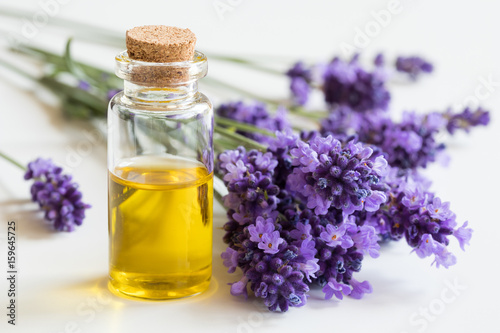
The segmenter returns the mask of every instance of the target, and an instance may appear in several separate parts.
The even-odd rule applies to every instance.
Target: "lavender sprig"
[[[458,130],[463,130],[468,133],[473,127],[480,126],[485,126],[489,124],[490,118],[490,113],[479,107],[474,111],[470,108],[466,107],[462,112],[458,113],[454,113],[450,110],[445,111],[444,116],[447,120],[446,129],[450,134],[454,134]]]
[[[44,218],[52,224],[57,231],[74,231],[76,226],[81,226],[85,217],[85,210],[92,206],[83,202],[81,193],[78,189],[78,184],[72,181],[72,176],[63,173],[61,168],[53,164],[51,160],[39,158],[29,163],[26,167],[4,154],[0,152],[0,156],[18,167],[25,172],[24,177],[25,180],[34,180],[31,189],[31,198],[33,202],[37,202],[40,208],[44,213]]]
[[[448,202],[444,202],[427,188],[430,183],[417,173],[408,173],[399,177],[397,169],[392,169],[388,181],[391,185],[390,200],[378,212],[358,216],[367,225],[373,226],[382,240],[400,240],[403,236],[419,257],[423,258],[434,255],[434,262],[438,268],[441,264],[446,268],[456,263],[456,257],[446,249],[449,242],[449,236],[454,236],[458,241],[463,251],[469,242],[472,234],[472,229],[468,228],[468,221],[460,227],[457,226],[456,215],[450,210]]]
[[[412,80],[416,80],[421,74],[426,73],[431,73],[433,70],[433,65],[429,62],[422,58],[417,56],[403,57],[401,56],[397,58],[395,65],[397,71],[403,73],[407,74]]]

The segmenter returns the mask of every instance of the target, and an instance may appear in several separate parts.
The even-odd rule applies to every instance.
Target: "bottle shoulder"
[[[213,105],[209,98],[204,94],[198,91],[193,98],[185,101],[171,101],[151,102],[143,103],[134,101],[124,95],[123,91],[113,96],[109,103],[109,109],[116,112],[125,111],[131,111],[141,113],[151,113],[149,112],[160,113],[164,112],[169,114],[176,113],[180,113],[191,112],[202,113],[213,110]]]

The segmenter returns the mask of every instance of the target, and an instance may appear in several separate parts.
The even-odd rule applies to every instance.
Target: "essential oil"
[[[154,157],[144,156],[128,160],[116,166],[115,170],[109,173],[109,221],[110,243],[110,270],[111,284],[114,289],[127,295],[150,299],[160,299],[177,298],[199,293],[207,288],[211,278],[212,246],[212,192],[213,176],[201,163],[171,156],[165,157]]]

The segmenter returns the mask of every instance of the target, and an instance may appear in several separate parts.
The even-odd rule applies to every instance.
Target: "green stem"
[[[328,112],[324,111],[308,111],[306,110],[302,107],[292,107],[288,109],[292,114],[316,120],[320,120],[325,118],[328,116]]]
[[[257,127],[256,126],[240,122],[228,118],[217,116],[215,118],[216,123],[222,125],[230,127],[233,127],[239,130],[252,133],[259,133],[270,137],[274,137],[275,136],[271,131]]]
[[[26,171],[26,167],[12,158],[8,156],[0,151],[0,157],[1,157],[10,162],[21,169],[21,170]]]
[[[230,138],[241,143],[244,147],[250,148],[257,149],[261,151],[266,151],[267,147],[255,141],[237,133],[235,133],[227,129],[220,127],[214,127],[214,132],[226,137]]]

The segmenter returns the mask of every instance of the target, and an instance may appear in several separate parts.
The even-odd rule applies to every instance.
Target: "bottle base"
[[[189,297],[201,294],[209,288],[210,282],[210,277],[204,281],[201,282],[194,285],[184,286],[179,286],[183,284],[180,279],[155,279],[139,277],[134,279],[128,278],[126,282],[121,282],[110,277],[108,283],[108,287],[112,293],[121,297],[130,298],[138,300],[161,301]]]

